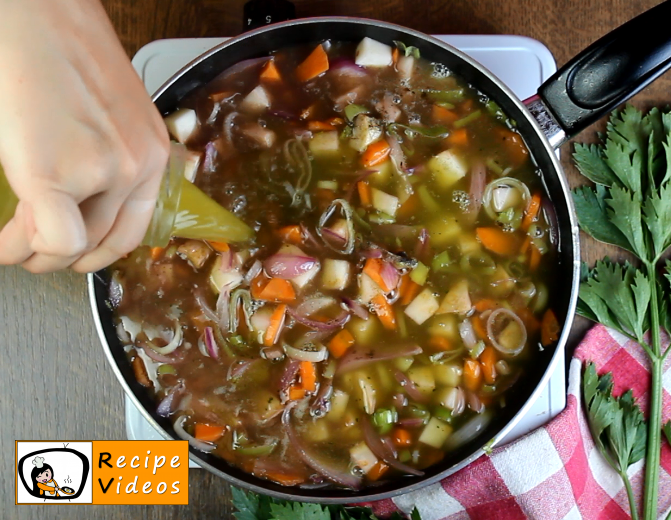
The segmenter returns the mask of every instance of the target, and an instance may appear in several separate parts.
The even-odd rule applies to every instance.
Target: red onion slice
[[[423,352],[422,348],[415,344],[405,344],[394,346],[386,346],[364,347],[356,345],[349,349],[347,353],[341,358],[336,372],[340,374],[355,370],[375,362],[392,359],[417,355]]]
[[[320,331],[330,331],[341,327],[346,324],[350,317],[349,313],[345,311],[335,318],[327,322],[322,322],[311,319],[301,315],[295,309],[288,307],[287,312],[298,322],[312,329]]]
[[[341,75],[346,75],[352,77],[364,77],[368,74],[365,68],[358,65],[351,59],[344,57],[336,58],[329,63],[329,71],[332,73],[337,73]]]
[[[397,460],[393,452],[381,439],[371,424],[369,418],[365,416],[361,418],[360,423],[365,442],[374,454],[388,465],[404,473],[416,476],[423,476],[424,472],[407,465]]]
[[[325,360],[328,356],[328,351],[323,344],[313,345],[309,348],[297,348],[287,344],[283,345],[284,350],[289,358],[300,361],[308,361],[313,363],[317,363]]]
[[[265,270],[273,277],[285,279],[292,279],[297,277],[314,268],[319,263],[315,258],[306,256],[300,256],[278,253],[267,258],[264,263]]]
[[[465,345],[469,350],[473,348],[477,343],[477,339],[471,320],[467,318],[459,323],[458,327],[461,338]]]
[[[292,359],[288,359],[279,381],[279,387],[278,389],[281,395],[287,392],[288,388],[292,385],[296,378],[298,374],[300,367],[300,361]]]
[[[422,228],[420,233],[418,239],[415,249],[415,257],[423,261],[428,261],[430,250],[430,240],[429,234],[426,228]]]
[[[219,360],[219,346],[214,336],[214,333],[212,327],[205,327],[204,332],[204,338],[208,354],[212,359]]]
[[[215,444],[199,440],[194,437],[190,435],[185,431],[183,426],[186,421],[186,416],[182,415],[174,422],[173,427],[177,436],[183,439],[188,441],[191,446],[197,449],[206,453],[210,453],[212,451],[216,448]]]
[[[336,303],[336,301],[333,297],[327,296],[316,296],[302,302],[296,309],[296,313],[301,315],[307,317]]]
[[[215,323],[220,321],[215,312],[207,303],[205,299],[204,291],[200,290],[194,291],[195,300],[196,302],[203,312],[204,315],[211,321],[215,322]]]
[[[401,426],[407,428],[418,428],[424,425],[424,419],[420,418],[410,417],[412,418],[404,418],[399,420],[398,423]]]
[[[428,403],[429,397],[422,393],[417,387],[413,381],[408,378],[408,376],[399,370],[396,370],[394,375],[396,379],[403,388],[405,392],[411,399],[421,404]]]
[[[208,142],[205,148],[205,152],[203,162],[203,171],[208,172],[212,172],[216,170],[215,162],[217,154],[216,144],[212,141]]]
[[[153,361],[160,363],[169,364],[173,365],[179,363],[183,360],[183,356],[170,357],[159,354],[154,350],[146,345],[142,345],[141,347],[145,354]]]
[[[345,297],[341,297],[341,299],[346,306],[358,317],[366,321],[369,317],[369,313],[362,305],[355,301],[349,298]]]
[[[351,474],[348,470],[329,465],[324,461],[318,459],[313,455],[308,452],[292,426],[290,419],[291,410],[294,406],[290,405],[285,408],[282,417],[282,424],[287,434],[290,444],[304,463],[311,468],[316,471],[329,480],[347,488],[356,490],[360,488],[361,484],[361,479]]]
[[[180,345],[182,341],[183,337],[183,333],[181,325],[177,322],[175,322],[175,327],[173,335],[170,341],[166,346],[162,347],[151,346],[152,349],[161,355],[166,355],[170,354],[176,350]]]
[[[156,411],[159,416],[164,417],[168,417],[176,408],[178,403],[176,402],[182,397],[185,390],[185,385],[183,380],[179,380],[177,384],[173,387],[158,405]]]
[[[526,328],[520,318],[513,312],[505,308],[499,308],[492,311],[492,312],[487,320],[487,334],[494,347],[501,352],[505,354],[514,356],[520,353],[526,344],[527,340],[527,333]],[[511,349],[506,348],[500,344],[494,330],[495,323],[500,317],[507,318],[515,322],[520,328],[521,332],[520,341],[518,345]]]
[[[394,266],[387,262],[384,262],[380,271],[380,275],[384,283],[389,290],[388,293],[396,289],[400,280],[400,275],[398,271]]]
[[[244,277],[244,281],[249,284],[260,274],[263,268],[261,261],[257,259],[252,265]]]
[[[474,164],[471,173],[471,178],[469,194],[470,201],[469,212],[475,215],[479,214],[483,201],[483,195],[486,185],[486,169],[485,164],[479,161]]]

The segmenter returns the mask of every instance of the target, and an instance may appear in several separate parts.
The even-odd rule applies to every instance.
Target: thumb
[[[32,220],[34,224],[34,235],[29,238],[31,247],[35,253],[57,256],[74,256],[82,254],[87,249],[87,236],[83,217],[77,203],[69,194],[54,190],[49,190],[35,195],[28,201],[26,210],[32,213]]]

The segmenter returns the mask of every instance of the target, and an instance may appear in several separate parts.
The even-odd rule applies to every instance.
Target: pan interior
[[[367,20],[341,19],[312,19],[281,24],[246,34],[217,47],[182,70],[157,93],[154,101],[161,113],[166,114],[176,109],[181,99],[213,79],[221,72],[241,60],[263,56],[279,48],[328,39],[357,42],[366,36],[390,44],[394,39],[419,48],[424,58],[443,64],[478,90],[497,102],[502,109],[517,122],[517,126],[543,175],[543,181],[556,212],[558,227],[558,262],[553,280],[554,307],[559,320],[570,325],[575,296],[575,256],[577,252],[574,237],[572,211],[556,160],[537,127],[519,101],[498,81],[464,55],[442,42],[402,27]],[[449,453],[441,463],[427,470],[425,476],[402,479],[360,491],[289,489],[255,477],[229,465],[223,460],[192,449],[192,458],[201,465],[239,486],[283,498],[327,502],[345,502],[380,499],[416,489],[456,471],[482,453],[482,447],[501,432],[513,419],[538,386],[550,366],[557,348],[564,348],[566,329],[558,345],[537,353],[536,362],[514,391],[506,395],[507,405],[479,435],[455,452]],[[155,401],[148,391],[136,381],[124,350],[117,337],[113,321],[113,313],[107,301],[108,272],[102,271],[89,278],[92,284],[94,312],[99,316],[103,343],[117,366],[124,385],[152,420],[171,437],[176,437],[170,421],[157,415]]]

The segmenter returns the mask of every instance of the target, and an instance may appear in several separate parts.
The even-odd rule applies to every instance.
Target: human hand
[[[0,0],[0,64],[0,162],[19,202],[14,218],[0,231],[0,264],[21,264],[31,272],[49,272],[70,266],[78,272],[89,272],[105,267],[139,245],[149,224],[169,151],[169,138],[162,120],[129,61],[99,0]]]

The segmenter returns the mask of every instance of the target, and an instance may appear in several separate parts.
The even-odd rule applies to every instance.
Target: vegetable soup
[[[139,382],[155,391],[158,415],[172,418],[176,432],[196,449],[218,456],[252,474],[288,486],[360,488],[404,476],[418,475],[476,436],[506,404],[506,396],[532,366],[538,349],[555,342],[560,328],[552,310],[549,277],[556,263],[554,229],[548,224],[552,210],[533,161],[515,127],[498,106],[442,66],[420,58],[418,49],[397,42],[394,48],[367,38],[357,44],[329,41],[283,49],[270,56],[239,63],[184,100],[180,109],[165,118],[172,136],[190,149],[186,178],[251,226],[257,234],[251,243],[235,244],[176,239],[165,249],[141,248],[113,266],[110,291],[119,337],[124,344]]]

